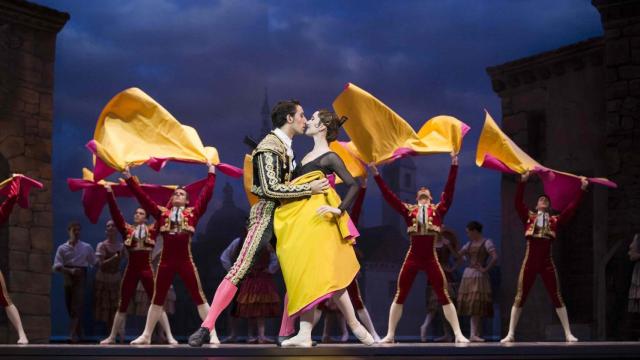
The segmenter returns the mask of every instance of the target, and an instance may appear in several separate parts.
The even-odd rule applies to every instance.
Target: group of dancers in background
[[[394,343],[398,324],[403,314],[403,305],[418,272],[426,272],[431,293],[428,299],[427,316],[420,330],[422,340],[436,313],[440,310],[451,329],[455,343],[481,341],[481,318],[493,316],[493,303],[488,272],[499,260],[494,244],[482,234],[482,224],[472,220],[465,228],[469,241],[460,250],[454,232],[444,226],[444,219],[453,202],[458,168],[458,155],[452,152],[450,169],[444,190],[437,201],[427,187],[417,189],[415,203],[404,203],[390,190],[374,164],[369,164],[370,171],[386,202],[405,220],[410,243],[398,277],[396,294],[390,306],[387,333],[380,339],[360,295],[357,280],[360,267],[356,253],[357,227],[366,190],[366,176],[360,183],[350,174],[342,160],[328,145],[337,138],[342,125],[347,119],[327,110],[316,110],[308,120],[299,101],[279,101],[272,111],[273,131],[260,141],[252,153],[251,193],[258,199],[251,207],[244,238],[235,239],[220,257],[227,272],[208,304],[191,253],[192,238],[212,196],[216,180],[216,167],[208,163],[206,183],[196,198],[191,198],[185,188],[177,186],[168,205],[157,203],[141,186],[128,167],[123,173],[127,185],[140,204],[129,221],[121,214],[112,190],[106,184],[111,221],[107,225],[107,239],[94,250],[80,239],[80,224],[69,225],[69,240],[58,248],[52,269],[64,275],[66,304],[71,318],[72,338],[78,338],[82,308],[82,293],[87,267],[98,264],[99,270],[96,276],[96,316],[109,321],[111,332],[100,344],[113,344],[123,331],[129,304],[135,299],[139,282],[150,300],[144,330],[131,344],[150,344],[156,325],[160,324],[164,338],[170,344],[178,344],[171,332],[167,311],[171,306],[171,286],[175,275],[179,276],[196,307],[203,324],[187,339],[190,346],[220,343],[215,328],[219,315],[236,299],[235,315],[256,320],[257,341],[266,343],[264,318],[282,315],[278,341],[281,346],[309,347],[315,345],[310,336],[324,309],[333,308],[340,312],[346,325],[360,342],[366,345]],[[521,311],[536,277],[540,275],[562,325],[567,342],[578,341],[571,333],[567,312],[560,293],[557,273],[551,254],[551,247],[559,228],[570,220],[588,186],[587,180],[582,178],[582,192],[559,214],[550,213],[550,197],[542,194],[531,209],[523,201],[526,182],[530,176],[528,172],[521,176],[515,199],[515,210],[523,224],[523,235],[527,243],[509,323],[509,331],[501,342],[513,342]],[[16,308],[10,301],[2,276],[2,293],[0,299],[19,335],[19,343],[28,343]],[[314,148],[297,163],[291,145],[293,137],[303,134],[313,138]],[[15,181],[0,209],[0,224],[7,220],[18,196],[20,181]],[[271,277],[280,267],[287,288],[282,303]],[[468,263],[457,290],[451,277],[463,257]],[[463,336],[458,317],[471,316],[470,338]],[[640,311],[640,283],[636,280],[634,311]],[[342,199],[333,188],[338,177],[346,188]],[[630,253],[633,260],[640,258],[636,240]],[[123,258],[128,262],[121,278],[118,269]],[[154,248],[162,248],[155,258],[157,268],[152,267]],[[121,234],[123,241],[117,241],[116,232]]]

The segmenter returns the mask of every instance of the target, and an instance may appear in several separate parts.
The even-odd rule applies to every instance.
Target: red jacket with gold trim
[[[192,234],[195,232],[195,228],[200,218],[206,211],[209,202],[212,196],[216,178],[215,174],[209,173],[206,182],[197,199],[194,206],[182,208],[181,221],[179,224],[170,220],[172,209],[156,204],[142,189],[136,180],[132,177],[125,180],[143,208],[152,216],[157,220],[156,224],[160,233],[171,233],[188,232]]]
[[[573,217],[578,206],[585,192],[584,190],[580,191],[575,199],[558,215],[548,215],[548,221],[545,221],[542,227],[536,226],[536,221],[538,216],[537,212],[528,209],[524,202],[524,193],[526,182],[519,182],[516,192],[515,201],[515,205],[516,209],[525,229],[525,237],[540,238],[545,238],[555,240],[557,234],[557,230],[566,223]]]
[[[436,204],[430,204],[427,209],[426,220],[423,226],[418,220],[420,206],[417,204],[408,204],[401,201],[389,188],[380,175],[373,176],[380,189],[384,199],[389,203],[389,205],[402,215],[407,225],[407,232],[411,235],[431,235],[440,233],[444,217],[452,203],[458,169],[458,165],[451,165],[446,185],[441,195],[440,202]]]
[[[113,193],[109,193],[107,198],[111,217],[124,240],[124,245],[131,250],[142,249],[151,250],[155,245],[155,239],[157,238],[158,232],[155,224],[144,224],[147,228],[147,234],[142,243],[140,244],[135,236],[136,226],[127,223],[118,207]]]

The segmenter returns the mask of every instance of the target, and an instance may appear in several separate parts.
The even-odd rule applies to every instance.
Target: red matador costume
[[[142,190],[137,181],[132,177],[126,180],[129,186],[143,208],[156,219],[157,230],[163,237],[163,249],[155,280],[155,290],[151,301],[153,305],[164,306],[166,296],[176,273],[181,277],[192,299],[196,305],[206,304],[206,299],[202,290],[198,273],[192,258],[191,249],[191,241],[198,221],[205,212],[208,204],[212,196],[216,178],[215,174],[209,173],[206,183],[193,207],[176,208],[170,209],[157,204]]]
[[[394,300],[396,304],[403,304],[419,270],[427,272],[427,278],[441,305],[451,304],[451,300],[447,290],[448,286],[446,276],[437,258],[434,245],[436,238],[440,233],[444,217],[452,202],[458,166],[452,164],[449,174],[448,179],[439,203],[426,206],[415,205],[403,203],[388,187],[379,174],[374,178],[380,189],[384,198],[396,211],[402,215],[408,227],[407,231],[410,237],[410,246],[398,277],[397,290]]]
[[[124,240],[124,245],[127,249],[128,253],[128,261],[124,273],[121,284],[120,296],[118,308],[118,312],[125,313],[131,300],[135,294],[136,288],[139,281],[141,282],[149,298],[153,297],[154,289],[153,271],[151,267],[151,253],[155,244],[155,240],[158,233],[155,224],[143,224],[136,226],[127,223],[119,210],[113,193],[109,193],[107,198],[111,217]]]
[[[584,191],[580,191],[575,199],[558,215],[551,215],[546,212],[535,212],[528,209],[523,200],[525,186],[525,182],[519,182],[515,198],[515,206],[519,216],[525,227],[525,237],[527,241],[526,250],[518,280],[518,284],[514,307],[521,308],[524,304],[537,275],[539,274],[552,302],[556,308],[563,308],[564,304],[560,293],[558,276],[552,257],[552,243],[556,237],[557,229],[570,220],[583,196]]]
[[[0,206],[0,225],[4,224],[8,219],[14,206],[17,202],[18,198],[18,194],[15,190],[14,192],[10,194]],[[5,308],[13,304],[12,303],[7,290],[6,285],[3,274],[0,271],[0,285],[1,289],[0,294],[0,305]]]

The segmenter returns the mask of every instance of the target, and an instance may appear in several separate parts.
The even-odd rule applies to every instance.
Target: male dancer
[[[123,173],[127,183],[145,211],[156,219],[156,225],[163,238],[163,249],[155,280],[155,289],[148,312],[145,328],[142,335],[130,343],[136,345],[150,343],[152,333],[158,321],[164,312],[163,306],[169,289],[176,273],[181,277],[196,306],[202,320],[210,309],[201,288],[198,272],[192,259],[191,248],[191,242],[197,223],[206,211],[207,206],[212,196],[216,178],[214,166],[208,163],[208,175],[206,183],[194,205],[189,207],[188,194],[184,188],[178,187],[174,192],[171,198],[171,208],[166,208],[154,202],[142,189],[137,181],[131,175],[127,167]],[[211,343],[219,343],[214,331],[209,339]]]
[[[189,337],[189,345],[196,347],[201,346],[211,331],[215,330],[215,323],[219,315],[229,304],[237,291],[239,284],[250,271],[256,257],[273,236],[273,218],[275,209],[279,204],[280,199],[293,199],[321,193],[330,186],[326,179],[314,181],[308,184],[298,185],[289,185],[292,178],[292,173],[296,165],[291,145],[293,137],[304,133],[306,120],[302,106],[294,100],[280,101],[272,110],[271,117],[275,130],[265,136],[253,152],[253,178],[252,193],[259,197],[259,201],[251,207],[248,230],[238,257],[229,271],[216,290],[209,312],[201,327]]]
[[[111,187],[106,185],[108,203],[111,217],[124,240],[124,245],[128,252],[128,260],[120,286],[120,295],[118,309],[115,315],[110,335],[99,344],[114,344],[117,334],[124,329],[128,305],[135,294],[138,283],[140,280],[149,298],[153,298],[154,288],[154,275],[151,266],[151,253],[155,245],[155,240],[158,234],[155,224],[147,224],[147,212],[142,208],[137,208],[134,213],[133,220],[133,225],[126,222],[119,209]],[[165,333],[168,343],[173,345],[178,342],[173,338],[166,312],[163,311],[159,321]]]
[[[28,344],[28,340],[23,328],[20,316],[18,310],[11,300],[7,291],[5,279],[0,271],[0,303],[5,309],[8,318],[12,324],[16,329],[18,333],[18,344]],[[15,180],[10,185],[10,191],[8,196],[0,206],[0,225],[4,224],[8,219],[14,206],[17,202],[19,193],[19,181]]]
[[[442,307],[445,317],[453,329],[455,336],[455,342],[462,343],[470,342],[461,332],[455,307],[452,303],[448,293],[447,279],[435,254],[434,244],[436,239],[440,234],[444,217],[452,203],[458,167],[458,158],[455,153],[451,153],[452,162],[447,182],[439,203],[433,204],[430,190],[424,187],[419,189],[416,196],[417,204],[405,204],[390,190],[380,175],[374,164],[369,165],[384,198],[405,220],[410,238],[410,246],[398,278],[397,292],[390,309],[387,335],[382,339],[380,343],[393,343],[395,339],[395,330],[402,315],[403,305],[418,271],[426,271],[428,280]]]
[[[573,201],[558,215],[550,215],[550,198],[544,194],[538,197],[535,211],[529,211],[523,200],[526,182],[531,174],[527,172],[521,176],[515,196],[515,206],[519,216],[525,227],[525,237],[527,241],[526,251],[519,276],[517,292],[511,311],[508,335],[501,340],[501,344],[515,341],[514,333],[524,304],[538,274],[540,274],[548,294],[554,305],[565,334],[566,342],[578,342],[577,338],[572,335],[566,308],[560,293],[558,276],[552,256],[551,246],[556,237],[557,230],[571,219],[587,188],[588,184],[586,177],[580,177],[581,183],[581,190]]]
[[[91,245],[81,240],[80,235],[81,227],[80,223],[76,221],[71,221],[67,228],[69,236],[68,241],[60,245],[57,249],[52,268],[53,271],[60,272],[64,277],[64,283],[65,301],[68,313],[70,317],[70,342],[75,343],[80,341],[84,303],[85,284],[87,268],[95,265],[96,261],[94,250]]]

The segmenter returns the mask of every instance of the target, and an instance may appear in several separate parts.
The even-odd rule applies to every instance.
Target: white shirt
[[[424,225],[427,224],[428,213],[428,209],[427,205],[419,205],[418,218],[418,222],[420,225]]]
[[[290,168],[291,170],[295,169],[296,165],[296,163],[294,159],[294,154],[292,148],[292,139],[283,132],[280,128],[276,128],[273,132],[285,145],[287,148],[287,154],[289,158],[290,162]]]
[[[536,221],[536,226],[540,228],[541,228],[546,224],[544,223],[548,223],[548,218],[549,216],[547,212],[539,211],[538,210]]]
[[[57,271],[63,267],[69,266],[72,267],[86,267],[95,265],[96,261],[95,253],[92,247],[87,243],[80,240],[74,245],[71,245],[68,241],[58,247],[56,253],[52,270]]]

